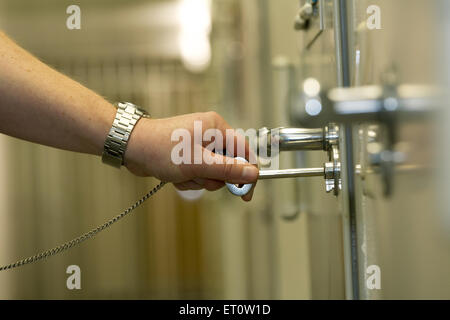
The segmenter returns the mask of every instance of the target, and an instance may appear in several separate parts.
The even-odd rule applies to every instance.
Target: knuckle
[[[224,119],[215,111],[210,111],[206,113],[207,117],[213,120],[215,122],[213,123],[218,123],[222,121]]]
[[[218,113],[215,111],[209,111],[207,112],[208,116],[215,118],[220,117]]]
[[[233,177],[233,170],[234,166],[233,163],[231,163],[227,161],[226,160],[223,166],[223,175],[224,177],[227,181]]]
[[[215,191],[217,188],[217,186],[215,182],[210,180],[206,180],[204,184],[205,189],[209,191]]]

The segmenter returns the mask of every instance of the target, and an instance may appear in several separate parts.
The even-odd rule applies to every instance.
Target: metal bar
[[[307,177],[324,176],[325,172],[323,167],[319,168],[295,168],[291,169],[273,170],[260,170],[258,179],[269,179],[288,178],[303,177]]]
[[[312,129],[306,128],[279,128],[279,147],[280,151],[287,151],[310,150],[324,150],[324,134],[322,128],[316,128]]]
[[[345,270],[351,272],[351,283],[352,288],[351,292],[346,287],[347,298],[359,300],[359,280],[358,257],[356,213],[356,206],[354,178],[353,132],[351,124],[344,126],[344,142],[345,160],[346,165],[344,169],[346,187],[348,194],[345,207],[348,209],[349,225],[344,226],[344,243],[350,242],[350,252],[347,251],[348,247],[344,247],[344,256],[350,255],[351,261],[351,270]],[[339,87],[351,87],[350,74],[350,59],[349,46],[348,13],[346,0],[334,0],[335,30],[336,59],[338,80]],[[350,284],[350,279],[346,279],[347,284]]]

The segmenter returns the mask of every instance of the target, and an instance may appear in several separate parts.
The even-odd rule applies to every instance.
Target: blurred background
[[[309,299],[450,298],[450,226],[446,162],[450,157],[446,143],[450,135],[446,122],[450,117],[445,111],[438,118],[399,122],[399,142],[411,163],[428,164],[432,169],[409,172],[395,171],[395,193],[388,199],[383,194],[383,180],[375,174],[365,176],[352,171],[353,184],[343,178],[343,190],[338,197],[325,193],[323,178],[259,181],[252,203],[245,203],[225,190],[214,192],[178,192],[171,184],[165,187],[131,215],[95,238],[51,259],[10,271],[0,272],[0,298],[39,299]],[[99,93],[110,101],[130,101],[145,108],[156,118],[201,111],[218,111],[234,128],[250,128],[309,125],[300,115],[305,97],[305,80],[316,79],[323,91],[340,86],[379,85],[386,70],[395,68],[400,83],[447,85],[448,81],[448,5],[445,1],[331,0],[94,0],[69,1],[53,0],[0,0],[0,28],[20,45],[51,66]],[[0,135],[0,264],[6,264],[71,239],[116,215],[151,189],[159,181],[134,177],[124,169],[118,170],[102,165],[98,158],[37,145]],[[355,123],[348,127],[353,136],[342,137],[342,149],[352,145],[355,164],[365,167],[370,133],[384,128],[372,123]],[[280,160],[281,167],[316,167],[328,159],[323,151],[282,153]],[[348,73],[343,72],[339,54],[342,8],[347,11]],[[294,28],[295,17],[306,2],[320,7],[320,17],[311,20],[308,26]],[[373,31],[366,28],[367,8],[375,3],[382,9],[382,29]],[[66,8],[73,3],[81,7],[81,30],[68,30]],[[81,268],[81,290],[68,290],[66,268],[73,263]],[[374,290],[367,287],[367,267],[375,264],[381,268],[381,288]]]

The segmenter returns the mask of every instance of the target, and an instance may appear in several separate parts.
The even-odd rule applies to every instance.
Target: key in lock
[[[279,128],[276,130],[277,134],[276,138],[279,144],[279,151],[321,150],[328,152],[329,161],[324,164],[320,167],[312,168],[298,168],[274,170],[260,170],[258,180],[286,178],[313,177],[323,176],[325,180],[325,187],[327,192],[332,192],[337,196],[341,187],[339,145],[339,127],[334,124],[330,124],[323,128],[313,129],[291,128]],[[237,196],[242,196],[248,193],[254,184],[248,184],[238,185],[230,183],[226,183],[227,187],[231,193]],[[275,138],[268,129],[264,131],[270,138],[265,137],[267,142]],[[241,157],[236,157],[237,160],[248,161]],[[270,142],[268,142],[268,148],[270,148]]]

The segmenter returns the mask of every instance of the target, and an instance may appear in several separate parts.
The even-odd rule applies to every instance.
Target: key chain
[[[60,253],[69,249],[93,237],[100,232],[109,227],[113,224],[121,219],[130,213],[138,207],[149,198],[162,188],[166,184],[165,182],[161,182],[140,199],[118,215],[107,221],[103,224],[92,230],[76,238],[71,240],[51,249],[42,252],[35,255],[4,266],[0,266],[0,271],[12,269],[44,259]]]

